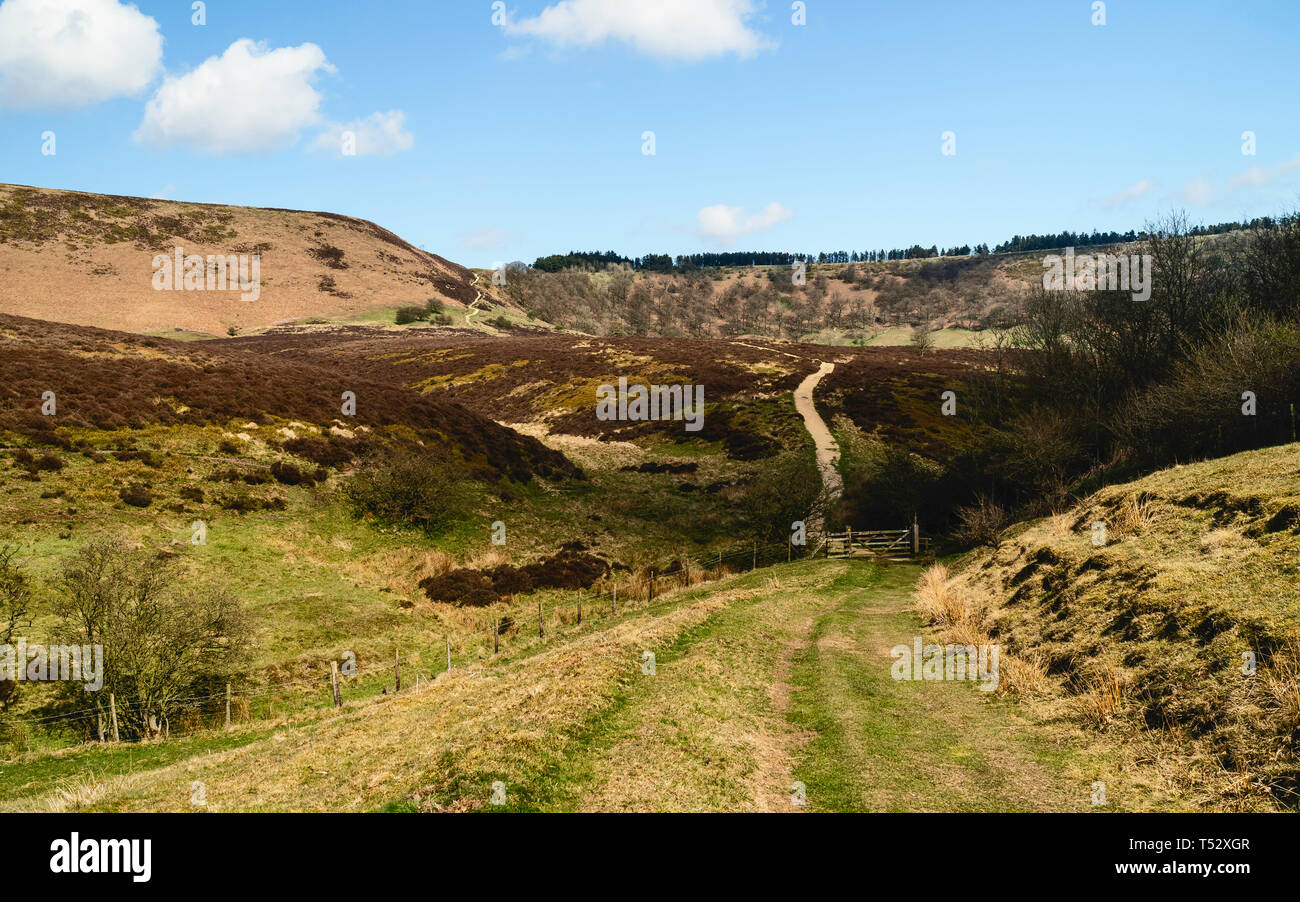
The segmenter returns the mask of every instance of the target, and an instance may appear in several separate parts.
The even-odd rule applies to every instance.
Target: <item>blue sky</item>
[[[1300,58],[1300,2],[1114,0],[1105,4],[1106,25],[1093,25],[1092,0],[965,2],[806,2],[806,25],[793,25],[791,3],[736,0],[526,0],[507,4],[508,25],[494,25],[492,2],[259,3],[211,0],[198,27],[187,2],[140,2],[134,14],[114,0],[5,0],[0,13],[0,181],[183,200],[334,211],[371,219],[433,252],[477,266],[575,249],[612,249],[632,255],[723,249],[833,250],[1000,241],[1016,233],[1135,227],[1171,208],[1184,207],[1194,221],[1214,222],[1290,210],[1300,196],[1300,118],[1297,114],[1296,60]],[[357,156],[338,153],[345,130],[360,135]],[[1242,154],[1244,131],[1255,132],[1256,155]],[[644,131],[655,132],[655,155],[642,154]],[[47,130],[55,133],[56,154],[41,154]],[[947,131],[956,135],[955,155],[940,152]],[[71,20],[85,43],[65,43]]]

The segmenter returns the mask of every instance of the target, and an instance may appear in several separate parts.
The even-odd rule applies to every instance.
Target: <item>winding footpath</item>
[[[804,379],[794,392],[795,406],[815,444],[817,464],[821,475],[823,485],[832,500],[837,499],[842,491],[842,480],[837,467],[840,454],[839,448],[828,427],[817,411],[814,401],[814,392],[820,381],[834,369],[834,363],[820,362],[819,369]],[[821,532],[822,523],[809,524],[811,532]]]
[[[471,324],[473,315],[477,314],[482,308],[477,307],[478,302],[482,299],[483,295],[481,290],[476,289],[476,298],[468,305],[465,319],[467,325]],[[480,276],[476,273],[471,284],[476,285]]]

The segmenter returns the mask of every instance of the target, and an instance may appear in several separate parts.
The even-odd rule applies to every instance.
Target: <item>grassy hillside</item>
[[[1094,735],[1124,736],[1134,763],[1146,757],[1170,784],[1196,784],[1195,802],[1211,807],[1296,806],[1300,798],[1300,581],[1300,445],[1288,445],[1165,470],[1129,484],[1106,488],[1068,511],[1011,530],[997,548],[970,554],[956,567],[954,588],[981,627],[1043,671],[1053,689],[1046,704]]]
[[[1053,518],[1019,526],[997,547],[964,557],[940,589],[946,614],[935,617],[936,579],[916,566],[812,559],[625,600],[616,614],[590,608],[581,624],[572,615],[573,595],[549,602],[547,636],[514,635],[495,656],[480,637],[455,644],[454,670],[444,673],[437,643],[407,663],[426,679],[394,696],[378,662],[345,683],[345,708],[333,710],[319,677],[267,712],[238,712],[232,730],[201,729],[171,741],[133,745],[87,744],[51,755],[37,749],[9,756],[0,769],[0,807],[11,810],[194,810],[194,786],[202,785],[207,810],[571,811],[576,810],[934,811],[1269,810],[1293,808],[1297,712],[1296,626],[1300,613],[1294,563],[1300,538],[1299,445],[1173,469],[1108,490]],[[968,682],[896,679],[891,648],[916,641],[997,642],[1004,651],[998,692],[984,693]],[[1106,545],[1093,546],[1093,522],[1107,522]],[[1244,650],[1256,651],[1257,672],[1241,673]]]

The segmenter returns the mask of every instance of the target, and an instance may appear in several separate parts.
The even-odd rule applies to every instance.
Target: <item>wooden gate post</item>
[[[914,512],[914,519],[912,531],[913,535],[912,534],[913,557],[919,556],[920,543],[919,542],[919,522],[916,514]]]

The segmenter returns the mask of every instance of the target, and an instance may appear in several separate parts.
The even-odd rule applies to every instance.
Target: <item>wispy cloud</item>
[[[771,202],[759,213],[750,214],[742,207],[736,207],[719,204],[703,208],[697,214],[697,225],[699,234],[727,245],[740,236],[768,230],[791,219],[794,212],[777,202]]]
[[[751,0],[560,0],[534,17],[505,21],[504,30],[509,36],[537,38],[558,48],[589,48],[611,41],[626,43],[645,55],[662,59],[694,61],[731,54],[744,58],[776,45],[750,27],[749,22],[756,15],[757,5]]]
[[[1178,193],[1179,198],[1186,203],[1198,206],[1207,205],[1213,198],[1215,192],[1209,181],[1203,176],[1196,176],[1182,187]]]
[[[1253,166],[1231,179],[1228,184],[1232,187],[1260,187],[1268,184],[1278,177],[1295,170],[1300,169],[1300,156],[1273,167]]]
[[[1105,199],[1102,206],[1106,209],[1112,209],[1126,202],[1149,194],[1156,187],[1153,181],[1146,179],[1141,179],[1129,187]]]
[[[404,129],[405,113],[399,109],[386,112],[375,112],[364,118],[345,123],[330,123],[326,129],[316,137],[312,147],[343,156],[346,147],[351,150],[351,155],[390,155],[412,149],[415,143],[414,137]]]
[[[480,252],[502,250],[521,237],[516,233],[502,228],[483,228],[460,234],[459,243],[460,247],[470,252]]]

